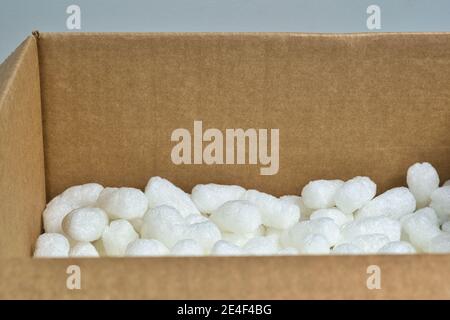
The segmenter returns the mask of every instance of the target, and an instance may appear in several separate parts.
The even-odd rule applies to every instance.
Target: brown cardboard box
[[[41,230],[41,214],[46,202],[69,186],[94,181],[106,185],[143,187],[150,176],[159,175],[167,178],[188,191],[196,184],[208,182],[239,184],[278,195],[299,193],[306,181],[319,178],[348,178],[358,175],[369,175],[378,183],[378,192],[404,184],[407,167],[416,161],[430,161],[437,168],[443,180],[450,177],[450,34],[216,34],[151,33],[85,34],[34,33],[0,67],[0,298],[250,298],[254,299],[335,298],[450,298],[450,255],[382,256],[322,256],[203,258],[31,259],[33,244]],[[201,120],[207,128],[280,128],[280,158],[278,174],[263,176],[256,165],[175,165],[170,161],[171,133],[176,128],[192,128],[194,120]],[[68,290],[66,268],[72,264],[80,265],[82,273],[82,290]],[[366,285],[368,265],[381,267],[381,290],[369,290]]]

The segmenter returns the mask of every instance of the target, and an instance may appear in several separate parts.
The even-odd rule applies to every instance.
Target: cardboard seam
[[[45,200],[45,205],[47,202],[47,182],[46,167],[45,144],[45,138],[44,126],[43,101],[43,97],[41,81],[41,65],[39,41],[40,37],[40,31],[36,30],[32,32],[32,36],[34,37],[36,45],[36,55],[38,70],[38,74],[39,96],[39,103],[41,118],[41,133],[42,131],[41,138],[42,153],[43,161],[42,159],[43,167],[44,177],[43,180],[43,184]],[[41,233],[45,232],[44,231],[44,224],[42,220],[42,212],[41,214]]]
[[[40,32],[37,30],[32,31],[32,36],[35,40],[36,45],[37,57],[36,55],[38,70],[38,74],[39,96],[39,102],[41,118],[41,130],[42,134],[41,137],[42,153],[43,159],[44,185],[45,199],[45,203],[47,203],[47,178],[46,171],[47,173],[46,167],[45,144],[44,120],[43,103],[43,95],[41,81],[41,71],[42,73],[41,65],[39,40],[40,38]],[[41,228],[41,232],[45,231],[42,222]]]
[[[239,36],[272,37],[317,37],[346,38],[369,37],[377,38],[389,36],[399,36],[403,37],[414,36],[449,36],[450,32],[360,32],[338,33],[303,32],[144,32],[65,32],[48,32],[40,33],[36,30],[38,37],[44,36],[69,37],[88,36],[86,37],[98,36],[102,37],[109,36],[140,36],[144,37],[161,36],[228,36],[234,37]]]

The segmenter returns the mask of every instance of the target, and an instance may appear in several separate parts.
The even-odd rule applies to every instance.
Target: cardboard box
[[[378,183],[378,192],[404,184],[407,167],[417,161],[429,161],[438,169],[442,180],[450,179],[450,34],[348,34],[134,33],[103,34],[99,33],[36,33],[24,41],[0,68],[0,298],[209,298],[293,299],[301,298],[450,298],[450,255],[380,256],[328,256],[201,258],[31,259],[33,244],[42,229],[41,214],[46,202],[69,186],[94,181],[110,186],[144,187],[149,177],[160,174],[189,192],[195,184],[209,182],[237,184],[275,194],[298,194],[305,183],[316,178],[348,178],[358,175],[368,175]],[[260,175],[260,166],[252,164],[228,165],[187,164],[177,165],[171,161],[171,133],[178,128],[192,129],[195,120],[202,121],[204,128],[217,128],[223,132],[228,128],[279,128],[279,171],[273,175]],[[82,290],[66,289],[67,267],[73,264],[80,266],[82,274]],[[381,267],[381,290],[369,290],[366,285],[370,264]]]

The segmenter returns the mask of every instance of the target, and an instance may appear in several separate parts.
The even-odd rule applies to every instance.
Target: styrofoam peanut
[[[81,185],[73,186],[65,190],[61,195],[64,200],[72,204],[74,209],[83,207],[88,206],[94,206],[99,196],[103,189],[104,189],[102,185],[95,183],[88,183]]]
[[[244,250],[239,246],[230,242],[223,240],[218,240],[214,245],[211,250],[211,255],[224,256],[231,256],[242,255],[244,254]]]
[[[303,240],[300,245],[299,252],[301,254],[324,255],[329,254],[330,250],[330,245],[326,238],[323,235],[319,234],[308,234]]]
[[[53,258],[68,257],[70,248],[70,245],[67,239],[62,235],[58,233],[44,233],[39,236],[35,244],[34,257],[43,258]]]
[[[441,229],[442,227],[442,231],[449,233],[450,233],[450,221],[446,221],[446,222],[442,224]]]
[[[210,183],[211,184],[198,184],[193,188],[191,193],[191,197],[194,203],[198,209],[201,213],[211,213],[216,210],[225,203],[231,201],[238,200],[242,197],[246,190],[240,186],[234,185],[222,185]]]
[[[292,247],[286,247],[278,251],[277,255],[288,256],[294,255],[298,255],[299,253],[299,252],[296,248]]]
[[[185,217],[191,214],[200,214],[200,213],[188,194],[181,189],[176,186],[169,181],[160,177],[153,177],[149,180],[145,190],[145,195],[147,196],[149,203],[149,207],[153,208],[164,205],[170,206],[174,208],[184,217]]]
[[[103,188],[100,184],[94,183],[86,183],[88,184],[79,185],[68,188],[61,194],[51,200],[47,205],[43,213],[43,223],[45,232],[50,233],[63,233],[62,228],[62,221],[67,214],[76,209],[86,206],[93,206],[97,200],[98,197]]]
[[[365,254],[375,254],[384,246],[390,242],[388,237],[383,234],[372,233],[370,234],[364,234],[356,237],[352,239],[349,243],[354,245],[362,250]]]
[[[316,210],[307,207],[304,202],[302,198],[302,197],[295,195],[286,195],[279,198],[282,201],[295,205],[299,208],[300,214],[300,220],[304,220],[308,219],[311,214]]]
[[[148,208],[148,200],[144,193],[140,189],[123,187],[121,188],[106,188],[101,192],[96,205],[106,211],[111,219],[126,219],[128,220],[142,218]]]
[[[69,254],[70,257],[99,257],[99,254],[97,250],[94,245],[93,245],[89,242],[78,242],[70,249]]]
[[[416,200],[412,193],[406,187],[397,187],[389,190],[371,200],[367,204],[357,211],[356,216],[357,219],[362,218],[386,215],[387,216],[394,219],[399,219],[406,214],[414,212],[416,208]]]
[[[261,236],[255,237],[251,239],[245,244],[243,248],[246,253],[250,255],[271,255],[276,254],[279,250],[279,246],[278,237],[272,235],[270,236]]]
[[[426,213],[423,213],[424,208],[416,212],[415,214],[406,219],[403,223],[403,227],[408,236],[409,239],[413,245],[421,250],[426,250],[428,247],[431,240],[442,233],[438,225],[435,224]]]
[[[125,252],[125,256],[133,257],[156,256],[160,256],[169,254],[169,249],[163,244],[159,241],[154,239],[136,239],[128,244]]]
[[[300,220],[300,210],[298,206],[287,201],[283,201],[271,195],[255,190],[248,190],[243,194],[242,200],[246,200],[252,203],[258,207],[261,213],[262,223],[266,226],[281,229],[285,229],[290,227]]]
[[[414,196],[416,200],[416,204],[417,208],[422,208],[426,206],[430,203],[430,197],[433,191],[437,189],[440,181],[439,176],[436,170],[430,163],[425,162],[423,163],[416,163],[408,168],[407,175],[407,184],[409,189]]]
[[[227,201],[211,213],[210,219],[223,231],[243,234],[255,232],[260,226],[262,222],[260,210],[257,206],[248,201],[243,200]]]
[[[105,229],[102,236],[102,240],[105,251],[108,256],[124,256],[128,245],[139,237],[133,227],[128,221],[123,219],[119,219],[111,222]]]
[[[340,244],[335,246],[331,252],[331,254],[338,255],[357,255],[364,254],[363,250],[354,244],[348,243],[342,243]]]
[[[181,256],[201,256],[205,254],[203,247],[195,240],[191,239],[184,239],[179,241],[171,248],[170,255]]]
[[[444,222],[450,219],[450,186],[445,186],[437,189],[432,192],[430,196],[431,201],[429,206],[434,209],[442,222]]]
[[[301,195],[305,205],[309,208],[314,209],[319,209],[330,208],[335,206],[335,197],[337,192],[341,187],[345,183],[341,180],[316,180],[308,183],[302,190]]]
[[[209,252],[215,243],[220,240],[222,236],[220,231],[218,227],[214,223],[210,221],[204,221],[206,222],[195,223],[187,226],[184,233],[184,239],[194,239],[197,243],[201,245],[205,252]]]
[[[221,239],[241,247],[245,245],[251,238],[255,237],[255,234],[239,234],[228,232],[221,232],[222,235]]]
[[[301,251],[306,237],[312,234],[318,234],[323,236],[327,241],[330,247],[335,245],[339,241],[341,237],[339,227],[332,219],[328,218],[321,218],[312,220],[299,222],[288,230],[284,237],[283,235],[281,241],[285,246],[292,246],[296,248]]]
[[[336,208],[330,208],[328,209],[320,209],[313,212],[310,216],[310,220],[313,220],[323,218],[329,218],[333,220],[338,226],[340,226],[353,220],[353,215],[351,214],[345,214],[340,210]]]
[[[63,233],[62,226],[62,222],[65,216],[75,209],[72,204],[67,201],[60,196],[57,196],[50,201],[47,205],[43,213],[43,219],[44,231],[47,233]]]
[[[109,221],[107,214],[103,210],[99,208],[84,207],[71,211],[63,220],[62,226],[64,232],[76,241],[83,242],[89,242],[94,241],[100,238]]]
[[[184,218],[185,221],[188,225],[196,223],[204,222],[209,220],[208,218],[202,215],[196,214],[190,214]]]
[[[188,226],[181,214],[174,208],[166,205],[162,205],[148,210],[148,212],[144,215],[143,222],[141,229],[141,238],[155,239],[161,242],[169,248],[171,248],[176,242],[185,238],[185,231]]]
[[[335,199],[336,207],[345,213],[350,214],[366,205],[369,201],[373,199],[376,194],[376,185],[370,178],[366,177],[362,177],[358,176],[345,182],[336,192]]]
[[[401,223],[398,221],[390,218],[386,216],[376,216],[362,219],[358,219],[346,224],[342,226],[341,231],[341,243],[349,242],[356,237],[363,235],[372,234],[382,234],[386,236],[390,241],[399,241],[401,234]]]
[[[425,252],[432,253],[450,253],[450,234],[444,232],[434,237],[429,241],[424,249]]]
[[[416,253],[416,250],[412,244],[408,242],[402,241],[395,241],[393,242],[389,242],[379,249],[378,253],[383,254],[412,254]]]

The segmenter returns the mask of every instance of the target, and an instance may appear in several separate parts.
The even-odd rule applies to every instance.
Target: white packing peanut
[[[338,190],[335,197],[336,207],[343,212],[348,214],[353,212],[361,208],[374,198],[376,194],[376,185],[370,178],[366,177],[362,177],[358,176],[345,182]]]
[[[338,226],[340,226],[353,220],[353,215],[351,214],[344,214],[341,210],[334,208],[330,208],[328,209],[320,209],[313,212],[310,217],[310,220],[313,220],[323,218],[329,218],[333,220]]]
[[[294,255],[298,255],[299,253],[299,252],[296,248],[292,247],[286,247],[278,251],[277,255],[288,256]]]
[[[316,180],[308,183],[302,190],[301,195],[305,205],[309,208],[314,209],[319,209],[330,208],[335,206],[335,198],[337,191],[341,188],[344,183],[342,180]]]
[[[441,227],[442,229],[442,231],[449,233],[450,233],[450,221],[447,221],[443,223]]]
[[[241,199],[249,201],[258,207],[261,213],[262,223],[266,226],[281,229],[286,229],[298,222],[300,218],[300,210],[298,206],[287,201],[283,201],[271,195],[255,190],[247,190]]]
[[[242,197],[246,190],[240,186],[234,185],[224,185],[209,183],[211,184],[198,184],[193,188],[191,193],[191,197],[196,206],[201,213],[211,213],[216,210],[225,203],[231,201],[238,200]]]
[[[416,201],[412,193],[406,187],[397,187],[389,190],[376,197],[367,203],[367,204],[357,211],[355,218],[359,219],[360,218],[371,217],[385,215],[395,219],[400,219],[404,215],[414,212],[416,208]]]
[[[65,190],[61,195],[64,200],[72,204],[74,208],[78,208],[88,206],[94,206],[99,196],[103,189],[104,189],[102,185],[95,183],[88,183],[81,185],[73,186]]]
[[[142,218],[148,208],[148,200],[144,193],[140,189],[122,187],[120,188],[106,188],[101,192],[97,201],[97,206],[105,210],[111,219],[125,219],[129,220],[133,219]]]
[[[67,214],[73,210],[86,206],[93,206],[97,200],[98,197],[103,188],[100,184],[94,183],[88,183],[86,184],[74,186],[67,189],[61,194],[48,203],[43,213],[44,230],[48,233],[63,233],[62,228],[62,221]]]
[[[409,189],[412,193],[416,200],[417,208],[422,208],[426,206],[430,203],[430,197],[431,193],[439,187],[439,176],[435,168],[428,162],[422,163],[416,163],[408,168],[407,173],[407,184]]]
[[[450,253],[450,234],[444,232],[432,238],[424,249],[425,252],[430,253]]]
[[[169,181],[163,178],[159,177],[153,177],[149,180],[145,190],[145,195],[147,196],[149,203],[149,207],[152,208],[164,205],[170,206],[174,208],[184,217],[185,217],[191,214],[201,214],[191,199],[190,195],[185,192],[181,189],[176,186]]]
[[[201,245],[205,252],[209,252],[214,244],[222,238],[221,232],[217,226],[213,222],[209,221],[204,221],[206,222],[195,223],[187,226],[185,230],[184,237],[186,239],[194,239],[197,243]]]
[[[85,207],[71,211],[63,220],[62,225],[63,231],[75,241],[84,242],[89,242],[97,240],[101,237],[109,221],[107,214],[102,209],[98,208]]]
[[[227,232],[222,232],[222,240],[224,240],[231,243],[241,247],[245,245],[251,238],[255,237],[255,234],[238,234]]]
[[[445,186],[437,189],[433,191],[430,197],[431,199],[430,207],[434,209],[436,212],[438,216],[443,222],[446,221],[450,218],[450,186]]]
[[[60,196],[57,196],[50,201],[47,205],[43,213],[43,217],[44,231],[47,233],[63,233],[62,226],[62,222],[65,216],[75,209],[73,205]]]
[[[99,257],[99,254],[96,248],[89,242],[78,242],[70,249],[69,256],[72,257]]]
[[[169,254],[169,249],[163,244],[159,241],[154,239],[136,239],[128,244],[125,252],[125,256],[134,257],[157,256],[161,256]]]
[[[357,255],[364,254],[363,250],[354,244],[348,243],[343,243],[334,247],[331,253],[331,254],[338,255]]]
[[[305,205],[303,200],[302,197],[295,195],[286,195],[279,198],[282,201],[287,202],[296,206],[299,207],[300,213],[300,220],[308,219],[314,210],[314,209],[309,208]]]
[[[196,214],[191,214],[184,218],[186,223],[189,224],[191,224],[203,222],[210,220],[208,218],[202,215]]]
[[[385,245],[390,242],[388,237],[383,234],[379,234],[374,233],[370,234],[366,234],[358,236],[352,239],[349,243],[354,245],[362,250],[365,254],[375,254]]]
[[[278,237],[274,235],[269,236],[258,236],[251,239],[245,244],[243,248],[245,252],[251,255],[271,255],[276,254],[279,250],[279,244]]]
[[[404,241],[394,241],[386,244],[382,247],[379,249],[378,253],[383,254],[412,254],[416,253],[416,250],[412,244],[408,242]]]
[[[105,251],[108,256],[124,256],[127,248],[128,244],[137,239],[138,239],[138,235],[131,224],[127,220],[119,219],[111,222],[109,226],[106,227],[103,233],[102,240]]]
[[[172,255],[179,256],[201,256],[205,254],[203,247],[196,241],[192,239],[186,239],[178,241],[173,247],[172,247],[170,252]]]
[[[51,258],[68,257],[69,253],[70,247],[69,241],[62,235],[58,233],[44,233],[39,236],[36,242],[35,246],[34,257]]]
[[[399,241],[401,234],[401,223],[398,221],[390,218],[386,216],[376,216],[362,219],[358,219],[351,222],[342,226],[341,231],[342,239],[341,237],[341,242],[349,242],[355,238],[362,235],[375,234],[382,234],[386,236],[390,241]]]
[[[298,223],[282,234],[280,241],[285,246],[291,246],[297,248],[298,250],[302,250],[302,245],[306,237],[312,234],[318,234],[324,236],[328,243],[330,247],[335,245],[339,241],[341,237],[339,227],[332,219],[328,218],[313,219],[315,220],[303,221]]]
[[[223,240],[218,240],[214,245],[211,250],[211,255],[222,256],[231,256],[242,255],[244,254],[244,250],[239,246],[230,242]]]
[[[128,220],[131,224],[137,233],[139,234],[141,233],[141,229],[143,224],[143,217],[141,218],[137,218]]]
[[[308,234],[303,240],[300,245],[299,252],[301,254],[321,255],[325,255],[330,253],[330,245],[326,238],[323,235],[319,234]]]
[[[255,232],[260,226],[262,222],[260,210],[257,206],[246,200],[235,200],[226,202],[218,208],[212,212],[210,218],[222,231],[243,234]]]
[[[403,227],[411,243],[417,248],[424,250],[427,248],[431,240],[442,233],[441,229],[428,217],[430,216],[423,212],[426,208],[419,210],[413,215],[403,221]]]
[[[185,231],[188,226],[181,214],[174,208],[166,205],[162,205],[148,210],[148,212],[144,215],[143,222],[141,229],[141,238],[155,239],[161,242],[169,248],[171,248],[176,242],[185,238]]]

